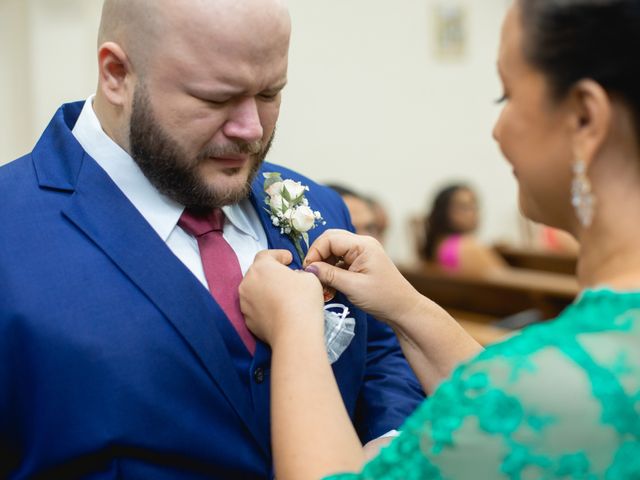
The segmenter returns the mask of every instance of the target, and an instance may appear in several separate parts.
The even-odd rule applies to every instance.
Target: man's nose
[[[225,136],[236,139],[242,140],[246,142],[254,142],[262,139],[263,133],[263,129],[260,120],[256,99],[252,97],[246,97],[238,100],[233,106],[230,115],[223,129]]]

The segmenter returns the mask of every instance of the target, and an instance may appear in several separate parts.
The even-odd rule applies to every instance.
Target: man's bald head
[[[196,30],[205,26],[210,30],[233,28],[234,24],[246,22],[249,16],[254,18],[259,17],[260,22],[280,22],[286,29],[290,29],[288,10],[283,0],[110,0],[104,0],[102,15],[98,38],[98,47],[108,42],[114,42],[122,48],[136,68],[143,71],[149,59],[153,56],[155,48],[159,46],[163,38],[172,38],[192,28]]]
[[[160,1],[156,0],[104,0],[101,21],[98,38],[98,47],[108,42],[116,43],[125,51],[131,62],[141,69],[145,67],[143,51],[147,50],[147,56],[152,47],[157,44],[162,27],[162,15],[159,7]]]

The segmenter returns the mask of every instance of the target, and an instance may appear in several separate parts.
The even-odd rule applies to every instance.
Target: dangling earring
[[[580,223],[584,228],[588,228],[592,224],[596,200],[591,187],[591,183],[586,173],[586,165],[584,160],[579,159],[574,162],[573,167],[572,196],[572,204],[576,212],[577,217]]]

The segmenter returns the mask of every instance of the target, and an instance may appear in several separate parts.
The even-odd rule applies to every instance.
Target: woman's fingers
[[[304,267],[315,262],[326,262],[332,258],[338,258],[343,257],[357,242],[358,236],[350,232],[343,230],[331,229],[326,231],[316,239],[310,247],[304,262]]]
[[[306,267],[306,271],[315,275],[316,275],[322,284],[349,295],[354,286],[353,283],[353,275],[357,275],[357,274],[350,272],[339,267],[322,262],[316,262]]]
[[[254,261],[264,261],[269,259],[273,259],[284,265],[289,265],[293,259],[292,254],[290,251],[282,249],[283,250],[264,250],[259,252],[256,256]]]
[[[344,230],[328,230],[319,237],[311,246],[304,262],[304,267],[316,262],[322,262],[334,264],[341,260],[349,267],[354,264],[359,257],[367,251],[372,252],[378,250],[383,253],[384,252],[380,244],[376,240],[371,237],[357,235]]]

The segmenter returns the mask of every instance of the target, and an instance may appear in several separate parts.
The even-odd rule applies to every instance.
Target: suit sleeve
[[[372,317],[368,315],[367,355],[363,383],[358,400],[354,422],[361,440],[364,443],[379,437],[394,429],[399,429],[407,418],[419,405],[424,400],[425,395],[402,353],[398,342],[392,330]]]
[[[15,418],[16,409],[11,410],[12,396],[15,386],[12,377],[12,372],[19,370],[21,366],[13,354],[14,350],[10,328],[10,313],[5,301],[7,294],[6,289],[8,284],[5,280],[0,264],[0,285],[4,286],[0,295],[0,478],[8,478],[10,471],[17,467],[16,462],[19,457],[18,447],[11,437],[12,423]]]

